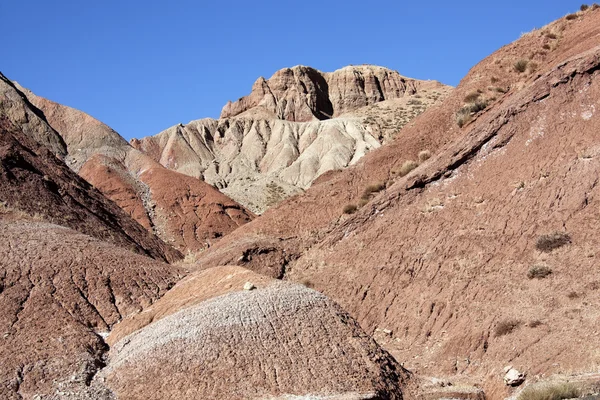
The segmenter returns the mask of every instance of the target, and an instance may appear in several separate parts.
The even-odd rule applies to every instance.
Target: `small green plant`
[[[571,383],[558,383],[556,384],[538,385],[525,388],[518,398],[518,400],[559,400],[577,398],[581,395],[581,391],[578,387]]]
[[[518,320],[514,319],[510,319],[499,322],[496,326],[495,331],[495,336],[497,337],[506,335],[511,333],[522,323]]]
[[[428,150],[423,150],[419,152],[418,157],[419,161],[422,162],[426,161],[427,160],[431,157],[431,152]]]
[[[539,236],[537,240],[535,245],[537,249],[543,252],[550,252],[553,250],[561,247],[571,243],[571,238],[569,234],[565,232],[554,232],[552,233]]]
[[[418,165],[415,161],[409,160],[405,161],[398,172],[398,175],[402,177],[406,175],[413,170],[418,167]]]
[[[346,204],[348,205],[344,206],[343,211],[344,214],[352,214],[356,212],[358,208],[357,207],[355,204]]]
[[[516,71],[520,73],[523,73],[526,69],[529,62],[529,60],[525,59],[521,59],[517,61],[516,61],[514,65],[515,72]]]
[[[526,276],[530,279],[541,279],[545,278],[551,274],[552,274],[552,270],[549,267],[541,265],[533,265],[529,270]]]
[[[573,20],[578,18],[578,15],[575,13],[571,13],[573,14],[569,14],[565,17],[566,19],[567,20]]]

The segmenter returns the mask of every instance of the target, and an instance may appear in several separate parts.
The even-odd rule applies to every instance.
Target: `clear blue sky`
[[[301,64],[329,72],[349,64],[376,64],[395,69],[406,76],[424,79],[436,79],[455,86],[474,64],[500,47],[518,38],[522,32],[530,31],[579,8],[581,1],[439,1],[422,2],[386,1],[268,1],[108,0],[98,1],[66,0],[0,1],[3,38],[0,71],[41,96],[80,109],[105,122],[127,138],[149,136],[175,124],[205,117],[218,117],[224,103],[249,93],[252,83],[260,76],[269,77],[280,68]]]

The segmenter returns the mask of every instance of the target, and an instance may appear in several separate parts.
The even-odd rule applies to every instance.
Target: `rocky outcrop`
[[[207,247],[234,229],[252,219],[252,214],[208,184],[166,169],[149,157],[134,149],[116,132],[106,125],[81,111],[42,98],[16,84],[9,96],[19,98],[24,109],[33,110],[53,127],[48,129],[63,143],[62,151],[54,151],[57,156],[62,157],[67,165],[127,212],[144,227],[168,243],[183,251],[196,251]],[[34,137],[40,140],[41,134]]]
[[[506,46],[474,67],[442,105],[430,109],[414,120],[392,142],[372,152],[344,171],[324,174],[302,195],[289,199],[231,235],[199,260],[204,267],[230,262],[255,268],[254,262],[240,258],[249,247],[270,248],[270,254],[286,254],[286,260],[264,257],[260,268],[279,273],[283,267],[285,279],[307,281],[347,309],[369,333],[382,326],[393,333],[378,340],[412,371],[431,376],[456,375],[458,381],[480,380],[489,398],[503,398],[512,394],[503,381],[503,367],[510,362],[530,377],[565,370],[586,370],[594,361],[588,349],[600,346],[595,327],[600,296],[594,271],[599,237],[591,222],[596,219],[599,195],[597,181],[600,166],[597,146],[600,56],[598,44],[600,9],[589,10],[537,30]],[[485,110],[469,111],[469,120],[460,128],[455,117],[475,97],[485,98]],[[407,160],[416,160],[423,149],[433,155],[404,177],[398,171]],[[542,251],[536,245],[540,237],[565,237],[562,247]],[[378,193],[369,192],[362,207],[358,206],[367,188],[377,183],[385,184]],[[522,73],[515,69],[514,64],[525,57],[534,65]],[[353,204],[359,209],[352,215],[341,212],[346,204]],[[543,277],[534,271],[553,271]]]
[[[167,168],[201,179],[219,188],[222,192],[257,213],[261,213],[290,196],[303,192],[324,172],[343,169],[354,164],[366,154],[394,136],[406,124],[426,109],[441,101],[450,91],[450,87],[431,81],[420,81],[401,77],[397,72],[374,66],[346,67],[328,75],[307,67],[296,67],[279,71],[268,82],[261,78],[255,85],[251,95],[225,107],[221,120],[203,119],[172,127],[154,136],[132,140],[131,144]]]
[[[138,312],[160,298],[184,273],[177,267],[161,263],[57,225],[21,218],[17,223],[0,220],[0,356],[0,397],[4,399],[31,399],[40,396],[56,396],[62,398],[70,393],[85,390],[96,372],[104,366],[108,347],[104,341],[114,324],[131,313]],[[92,399],[108,398],[99,391]]]
[[[434,81],[421,81],[404,77],[396,71],[374,65],[364,65],[360,66],[348,66],[331,73],[324,73],[309,67],[301,66],[279,70],[269,79],[259,78],[253,85],[251,94],[225,106],[221,113],[221,119],[240,115],[251,116],[259,115],[273,118],[299,122],[329,119],[347,112],[382,101],[395,99],[415,94],[422,89],[436,89],[444,86]]]
[[[65,226],[136,252],[147,255],[160,260],[175,261],[181,258],[181,254],[151,234],[129,217],[126,213],[71,170],[48,150],[2,116],[0,117],[0,196],[3,212],[20,213]]]
[[[202,397],[216,399],[243,398],[285,398],[301,396],[353,399],[401,399],[403,387],[408,386],[409,374],[362,331],[356,322],[338,306],[322,294],[302,286],[264,278],[238,267],[219,267],[189,277],[146,311],[127,320],[134,321],[138,318],[153,322],[122,338],[112,345],[108,365],[96,378],[120,398],[139,399],[161,399],[174,397],[188,399]],[[257,287],[253,290],[243,290],[244,282],[250,280]]]

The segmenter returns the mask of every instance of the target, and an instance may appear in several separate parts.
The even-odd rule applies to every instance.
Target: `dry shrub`
[[[530,322],[529,321],[528,326],[531,328],[535,328],[543,324],[540,320],[534,320]]]
[[[367,197],[361,197],[361,198],[358,203],[358,207],[362,207],[369,203],[369,198]]]
[[[567,20],[573,20],[578,18],[578,15],[575,13],[571,13],[573,14],[569,14],[565,17],[566,19]]]
[[[379,182],[377,182],[366,187],[364,191],[364,194],[367,194],[379,192],[384,189],[385,189],[386,186],[385,183]]]
[[[544,48],[542,49],[549,50],[551,49],[551,46],[548,44],[544,44],[542,47]]]
[[[355,204],[347,204],[343,209],[343,213],[348,214],[352,214],[356,212],[358,208],[357,207]]]
[[[545,36],[550,39],[557,39],[558,36],[555,33],[551,32],[546,32]]]
[[[553,233],[539,236],[537,240],[535,245],[537,249],[543,252],[550,252],[553,250],[561,247],[571,243],[571,238],[569,234],[564,232],[555,232]]]
[[[516,72],[522,73],[526,70],[528,63],[529,65],[529,60],[525,59],[521,59],[517,61],[516,61],[514,65],[514,68]]]
[[[405,161],[398,172],[398,175],[402,177],[406,175],[413,170],[418,167],[418,165],[415,161],[409,160]]]
[[[555,384],[552,384],[540,386],[541,385],[532,386],[525,388],[518,398],[518,400],[559,400],[577,398],[581,395],[581,391],[578,387],[571,383],[559,383]]]
[[[465,96],[464,101],[465,103],[469,103],[474,102],[480,97],[480,93],[478,92],[471,92]]]
[[[585,11],[590,7],[586,4],[582,4],[580,7],[580,11]]]
[[[519,320],[513,319],[507,319],[509,320],[505,320],[498,323],[495,329],[495,336],[497,337],[509,334],[513,332],[520,324],[521,323]]]
[[[420,162],[423,162],[427,160],[431,157],[431,152],[428,150],[424,150],[420,152],[419,151],[418,158]]]
[[[552,270],[549,267],[541,265],[533,265],[529,270],[526,276],[530,279],[542,279],[552,274]]]

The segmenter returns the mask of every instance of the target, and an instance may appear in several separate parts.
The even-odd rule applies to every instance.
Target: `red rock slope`
[[[292,198],[231,235],[200,260],[199,267],[232,262],[296,280],[306,280],[344,306],[371,333],[377,327],[391,329],[392,335],[381,342],[418,374],[453,375],[483,383],[492,399],[508,395],[502,381],[503,367],[511,364],[534,380],[537,374],[588,370],[596,364],[593,349],[599,347],[597,325],[600,292],[595,268],[599,239],[594,223],[598,220],[598,175],[600,171],[597,136],[600,126],[596,111],[600,103],[600,9],[593,8],[568,19],[564,18],[528,34],[490,56],[474,67],[441,107],[428,110],[401,132],[393,143],[367,155],[354,168],[322,177],[305,195]],[[382,182],[388,188],[365,197],[369,202],[352,215],[342,214],[344,204],[357,204],[368,185]],[[434,156],[403,178],[398,172],[404,161],[415,160],[421,150],[429,150]],[[471,113],[461,128],[457,124],[457,113],[479,101],[488,103],[485,110]]]
[[[181,254],[151,234],[84,180],[68,168],[46,148],[35,141],[5,118],[0,116],[0,196],[3,210],[20,212],[37,218],[68,227],[133,251],[170,262],[181,258]]]
[[[0,360],[0,399],[31,399],[37,396],[55,396],[68,399],[69,393],[85,390],[93,376],[105,363],[105,352],[109,350],[104,340],[113,325],[122,318],[151,304],[165,293],[183,274],[178,268],[140,256],[64,227],[23,218],[19,221],[7,222],[6,218],[0,221]],[[110,398],[105,391],[97,391],[90,399]]]
[[[206,183],[166,169],[149,157],[134,149],[110,127],[82,112],[42,98],[17,85],[15,89],[36,111],[42,115],[64,143],[64,159],[67,165],[126,211],[143,226],[168,243],[183,251],[195,251],[206,247],[239,226],[251,220],[254,215]]]

